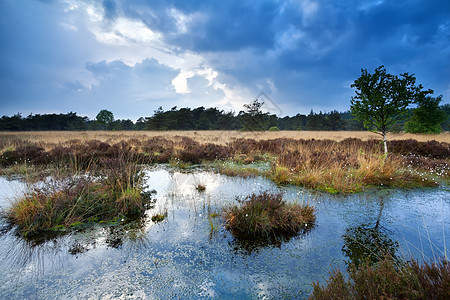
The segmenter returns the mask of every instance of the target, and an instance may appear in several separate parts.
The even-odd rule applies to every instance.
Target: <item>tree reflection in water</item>
[[[358,226],[347,228],[346,232],[343,236],[344,242],[342,249],[343,253],[350,259],[346,263],[349,265],[353,263],[356,267],[366,262],[372,265],[375,264],[387,256],[390,257],[396,261],[398,260],[396,253],[399,247],[399,243],[389,238],[388,230],[379,225],[384,207],[384,196],[380,200],[380,208],[375,225],[369,224],[362,224]]]

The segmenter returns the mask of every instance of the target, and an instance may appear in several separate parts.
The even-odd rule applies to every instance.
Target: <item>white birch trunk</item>
[[[386,133],[384,132],[382,133],[384,145],[384,153],[386,157],[388,153],[387,144]]]

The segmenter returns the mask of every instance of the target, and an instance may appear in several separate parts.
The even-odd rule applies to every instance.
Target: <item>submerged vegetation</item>
[[[303,205],[296,203],[286,203],[282,198],[282,193],[271,193],[266,191],[260,194],[253,194],[242,200],[238,200],[241,205],[231,206],[225,210],[226,228],[230,230],[236,238],[253,239],[251,238],[261,239],[276,238],[280,236],[293,236],[299,233],[303,229],[311,228],[315,220],[314,208],[308,204]]]
[[[206,186],[202,184],[197,184],[196,186],[196,190],[199,192],[204,192],[206,190]]]
[[[165,219],[165,215],[163,214],[156,214],[152,216],[151,220],[154,222],[160,222],[164,220]]]
[[[400,265],[390,257],[387,257],[374,266],[367,262],[357,267],[353,264],[349,269],[349,279],[346,279],[344,275],[338,270],[334,270],[331,274],[326,286],[322,286],[318,283],[313,284],[314,289],[310,299],[450,299],[450,264],[446,261],[442,261],[438,263],[427,263],[419,264],[416,260],[412,260]]]

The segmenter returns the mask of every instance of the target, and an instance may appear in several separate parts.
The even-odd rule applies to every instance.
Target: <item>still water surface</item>
[[[312,289],[311,282],[325,280],[333,268],[345,269],[347,259],[342,250],[345,231],[360,226],[375,226],[377,219],[384,234],[399,245],[397,255],[408,258],[412,256],[420,260],[439,259],[450,243],[450,191],[447,187],[413,190],[385,189],[344,196],[313,192],[297,187],[278,187],[267,179],[229,177],[202,170],[183,172],[163,167],[158,167],[147,171],[148,187],[156,191],[154,207],[146,212],[147,218],[126,224],[113,226],[96,226],[61,237],[42,241],[26,241],[16,236],[3,220],[0,221],[0,299],[54,299],[59,298],[120,299],[252,299],[307,298]],[[286,201],[306,202],[315,206],[317,214],[316,226],[306,233],[277,245],[258,246],[239,243],[223,227],[223,219],[210,217],[212,213],[219,213],[226,206],[237,203],[236,199],[260,191],[282,189]],[[0,177],[0,207],[4,210],[21,192],[24,186],[18,181],[10,181]],[[167,217],[163,222],[155,223],[150,220],[155,213],[166,213]],[[200,194],[196,189],[197,184],[206,185],[206,190]]]

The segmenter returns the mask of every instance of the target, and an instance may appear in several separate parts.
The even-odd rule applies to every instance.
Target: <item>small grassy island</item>
[[[226,227],[238,238],[256,239],[275,238],[279,236],[293,236],[299,233],[303,229],[311,228],[315,221],[314,208],[308,204],[303,205],[296,203],[287,203],[282,198],[282,193],[271,193],[266,191],[260,194],[253,194],[240,201],[241,206],[231,206],[225,210]]]

